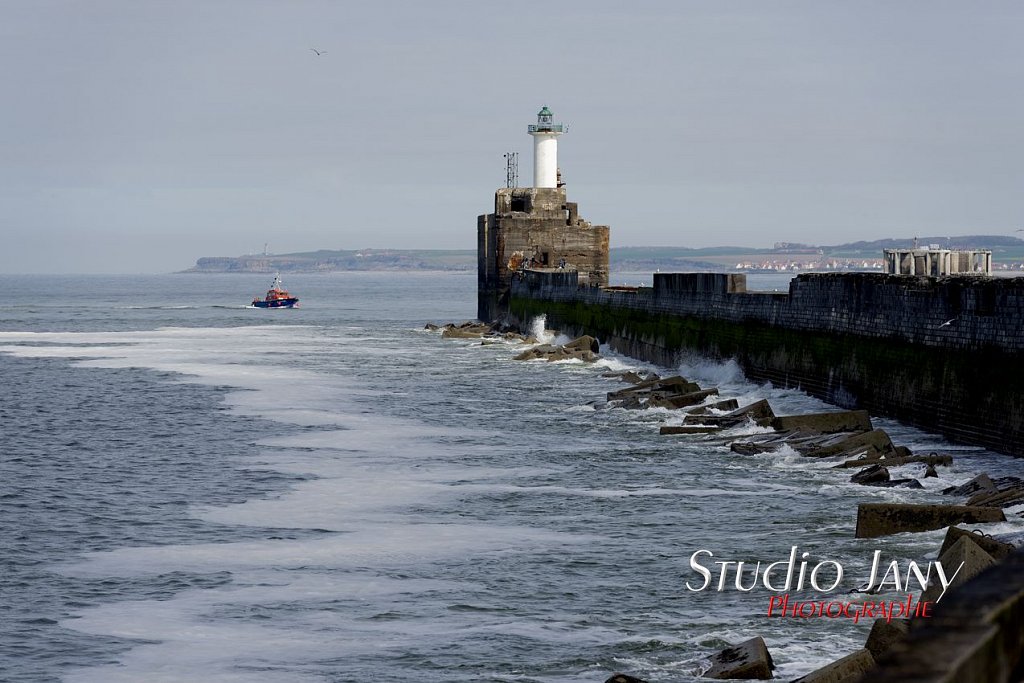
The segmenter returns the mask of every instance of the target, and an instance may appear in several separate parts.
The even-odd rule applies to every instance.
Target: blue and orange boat
[[[297,306],[299,299],[290,295],[288,292],[281,287],[281,280],[278,272],[276,275],[271,288],[267,292],[264,299],[257,297],[254,298],[251,305],[257,308],[292,308]]]

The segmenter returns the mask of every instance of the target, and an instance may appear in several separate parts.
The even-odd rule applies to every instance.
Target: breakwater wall
[[[962,276],[940,278],[856,273],[799,275],[786,293],[747,292],[745,276],[725,274],[655,274],[652,288],[604,288],[579,285],[574,271],[527,271],[510,284],[509,316],[522,326],[538,315],[546,315],[551,326],[578,334],[591,334],[621,353],[669,367],[678,363],[682,354],[693,352],[719,359],[735,359],[750,379],[799,388],[838,406],[865,409],[876,415],[892,417],[960,443],[978,445],[1016,456],[1024,456],[1024,278],[1004,279]]]

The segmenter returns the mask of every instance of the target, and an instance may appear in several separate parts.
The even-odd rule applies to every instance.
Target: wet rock
[[[834,466],[836,468],[841,468],[864,467],[868,465],[881,464],[892,467],[910,463],[922,463],[947,466],[952,465],[954,459],[949,455],[940,455],[938,456],[917,456],[897,457],[875,458],[864,458],[846,461]]]
[[[850,482],[859,484],[866,485],[890,481],[890,474],[887,468],[880,464],[876,464],[868,467],[858,472],[851,476]]]
[[[870,538],[904,532],[915,532],[932,530],[960,523],[982,523],[1006,521],[1001,509],[988,507],[972,506],[900,504],[879,503],[861,503],[858,508],[855,538]]]
[[[714,388],[682,394],[668,396],[652,395],[648,402],[648,407],[660,407],[670,409],[676,409],[684,407],[691,406],[701,403],[709,396],[718,394],[718,388]]]
[[[611,378],[616,378],[631,384],[637,384],[645,380],[640,374],[633,371],[624,371],[622,372],[608,372],[600,374],[602,377]]]
[[[688,411],[688,415],[704,415],[709,414],[711,410],[726,411],[732,411],[739,408],[737,399],[726,399],[715,403],[699,406]]]
[[[924,478],[938,478],[938,474],[934,464],[928,464],[925,471]]]
[[[726,414],[722,418],[741,418],[754,420],[754,421],[775,419],[775,414],[766,398],[760,400]]]
[[[483,336],[485,332],[473,329],[466,329],[455,327],[450,328],[445,328],[442,333],[442,338],[478,338]]]
[[[871,431],[852,434],[832,443],[811,450],[802,454],[811,457],[828,457],[841,456],[847,458],[867,457],[880,458],[895,452],[895,448],[888,434],[883,429],[876,429]]]
[[[685,418],[685,422],[693,422],[720,425],[724,427],[742,424],[749,420],[760,424],[765,423],[774,418],[774,414],[767,400],[763,399],[756,402],[722,415],[706,416],[689,415]],[[773,438],[777,435],[766,435],[765,438]]]
[[[608,392],[608,400],[615,400],[636,394],[648,394],[658,391],[668,394],[687,393],[700,390],[699,385],[677,375],[673,377],[650,379],[645,380],[633,386],[618,390]]]
[[[995,563],[995,559],[973,541],[969,535],[964,535],[959,538],[944,552],[939,556],[939,560],[949,575],[956,574],[946,592],[946,596],[953,590],[975,576],[988,567]],[[927,589],[921,595],[920,602],[936,602],[942,595],[942,585],[934,579]]]
[[[600,344],[596,338],[588,335],[584,335],[573,340],[563,345],[562,348],[571,351],[584,351],[588,350],[595,354],[599,352]]]
[[[868,432],[873,430],[869,415],[865,410],[846,411],[808,414],[801,415],[778,417],[771,422],[771,426],[779,431],[811,431],[823,434],[839,432]]]
[[[959,538],[966,536],[997,561],[1004,559],[1014,552],[1016,547],[1012,544],[984,534],[979,531],[973,531],[954,526],[950,526],[947,532],[939,552],[940,556],[956,543]]]
[[[442,328],[439,327],[441,326],[431,323],[427,323],[424,327],[423,329],[432,331],[436,331]]]
[[[549,344],[541,344],[522,352],[514,357],[514,360],[531,360],[545,357],[556,352],[557,347]]]
[[[995,491],[981,491],[969,498],[967,504],[1002,508],[1017,504],[1024,500],[1024,481],[1016,478],[1009,478],[995,482],[999,489]]]
[[[870,651],[866,649],[861,649],[792,682],[795,683],[853,683],[863,680],[864,675],[874,667],[875,661]]]
[[[923,486],[919,480],[911,478],[903,478],[888,481],[872,483],[867,485],[880,487],[891,488],[923,489]]]
[[[701,676],[710,679],[728,679],[761,680],[771,679],[774,664],[762,637],[755,637],[738,645],[724,649],[711,658],[712,667]]]
[[[425,329],[442,329],[442,337],[449,338],[477,338],[488,334],[492,334],[496,333],[496,329],[489,324],[472,321],[469,321],[458,324],[449,323],[439,327],[428,324]]]
[[[736,441],[729,444],[730,450],[735,453],[742,455],[756,455],[768,452],[774,449],[764,448],[762,444],[747,442],[742,442]]]
[[[623,399],[629,396],[641,396],[648,398],[656,395],[662,398],[696,392],[701,390],[700,386],[680,376],[674,376],[669,378],[661,378],[645,380],[631,387],[608,393],[606,398],[610,401]]]
[[[565,346],[557,346],[549,344],[540,344],[515,356],[513,360],[533,360],[542,359],[552,362],[562,360],[576,359],[586,362],[595,362],[599,357],[591,351],[588,344],[581,344],[572,348]]]
[[[996,485],[991,479],[987,473],[982,473],[965,483],[959,486],[954,486],[943,489],[942,493],[946,495],[963,496],[968,496],[983,491],[993,492],[997,491]]]
[[[893,646],[905,638],[909,628],[909,622],[905,619],[896,619],[890,620],[883,618],[878,618],[874,623],[868,636],[865,647],[871,654],[876,659]]]
[[[832,435],[810,434],[800,431],[773,433],[750,436],[746,442],[735,442],[730,446],[734,452],[746,454],[771,452],[778,450],[781,446],[786,445],[800,453],[817,448],[825,441],[832,439]],[[685,422],[699,422],[703,418],[687,418]],[[721,424],[713,418],[706,418],[706,422]]]
[[[680,426],[662,426],[659,431],[660,435],[698,434],[713,433],[721,430],[721,427],[715,426],[689,425],[684,425]]]
[[[647,683],[646,681],[626,674],[616,673],[605,681],[605,683]]]

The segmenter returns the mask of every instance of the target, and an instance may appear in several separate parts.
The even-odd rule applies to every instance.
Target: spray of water
[[[542,314],[532,319],[530,323],[530,334],[542,343],[549,344],[553,342],[554,338],[554,334],[546,329],[546,315]]]

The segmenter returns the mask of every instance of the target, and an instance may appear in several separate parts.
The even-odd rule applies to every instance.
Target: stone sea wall
[[[959,442],[1019,456],[1024,452],[1024,278],[1004,279],[963,276],[943,278],[869,274],[805,274],[794,279],[788,293],[747,292],[744,275],[712,274],[655,274],[653,288],[606,288],[579,286],[575,272],[527,272],[512,282],[509,312],[513,320],[524,324],[537,315],[546,314],[550,326],[581,334],[591,334],[621,353],[672,367],[688,351],[722,359],[735,358],[750,379],[797,387],[842,407],[867,409],[872,414],[892,417]]]

